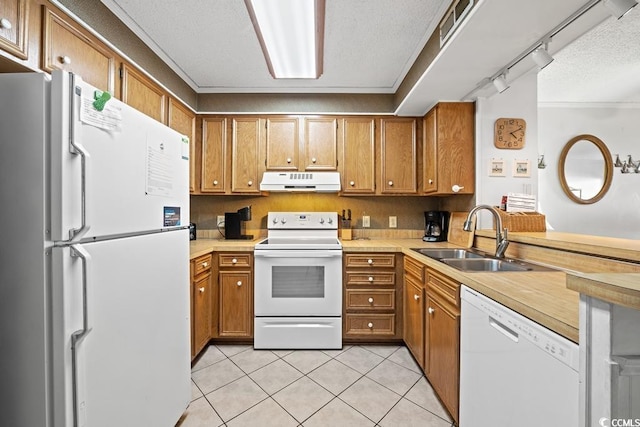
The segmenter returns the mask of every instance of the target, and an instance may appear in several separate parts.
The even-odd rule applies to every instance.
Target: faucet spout
[[[480,210],[485,209],[491,212],[496,222],[496,249],[495,256],[499,258],[503,258],[509,243],[507,236],[507,229],[503,227],[502,219],[497,211],[494,207],[487,205],[477,205],[470,211],[463,226],[463,231],[472,231],[471,228],[472,220],[474,216]]]

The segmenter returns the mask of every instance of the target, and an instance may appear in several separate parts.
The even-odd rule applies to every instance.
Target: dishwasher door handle
[[[514,331],[495,319],[490,316],[489,319],[489,324],[498,331],[513,341],[517,343],[519,341],[519,337],[518,333]]]

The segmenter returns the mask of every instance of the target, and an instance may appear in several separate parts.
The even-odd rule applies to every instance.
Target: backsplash
[[[333,194],[307,193],[272,193],[268,196],[249,197],[245,196],[191,196],[191,222],[196,222],[199,236],[207,230],[216,231],[216,217],[227,212],[234,212],[247,205],[252,205],[252,220],[246,223],[247,230],[267,230],[266,218],[269,211],[328,211],[341,213],[343,209],[351,209],[354,237],[377,237],[382,230],[392,232],[386,234],[398,236],[408,234],[413,236],[415,232],[406,232],[401,230],[424,230],[424,212],[431,210],[468,210],[473,196],[433,197],[417,197],[409,196],[387,197],[382,196],[370,197],[344,197]],[[370,216],[371,226],[368,230],[362,228],[362,215]],[[397,229],[388,228],[389,216],[397,216]]]

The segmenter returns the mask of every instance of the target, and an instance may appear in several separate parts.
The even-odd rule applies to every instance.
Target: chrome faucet
[[[487,205],[476,205],[469,213],[464,223],[463,230],[466,231],[473,231],[471,229],[472,219],[476,212],[482,209],[487,209],[492,213],[496,222],[496,249],[495,256],[502,259],[509,243],[507,239],[507,229],[503,227],[502,220],[495,207]]]

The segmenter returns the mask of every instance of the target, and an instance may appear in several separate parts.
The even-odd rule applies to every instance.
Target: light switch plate
[[[397,216],[389,216],[389,228],[397,228]]]
[[[369,228],[370,226],[370,216],[363,216],[362,219],[362,227],[365,228]]]
[[[219,226],[225,225],[224,224],[225,220],[225,216],[223,215],[218,215],[216,225]]]

